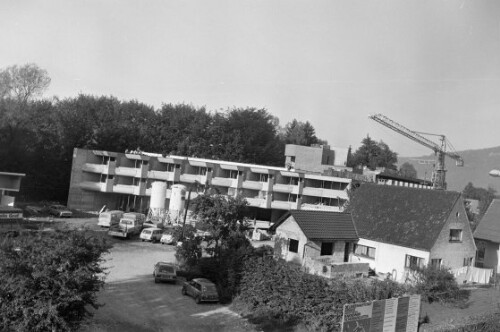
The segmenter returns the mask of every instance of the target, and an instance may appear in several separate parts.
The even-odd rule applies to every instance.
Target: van
[[[99,214],[98,222],[98,226],[105,227],[109,227],[114,224],[118,224],[124,213],[123,211],[117,210],[114,210],[110,211],[106,211]]]
[[[163,230],[159,228],[152,227],[150,228],[143,229],[140,235],[140,239],[143,241],[159,242],[162,236],[163,232]]]
[[[142,227],[146,219],[146,217],[144,214],[136,212],[128,212],[123,214],[122,219],[127,219],[135,221],[137,221],[140,226]]]

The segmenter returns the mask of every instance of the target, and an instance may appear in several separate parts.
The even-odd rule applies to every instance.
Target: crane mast
[[[457,166],[463,166],[464,163],[462,157],[454,151],[446,151],[448,144],[452,150],[453,149],[450,143],[449,143],[444,135],[440,135],[416,132],[409,129],[381,114],[377,114],[368,116],[373,120],[416,142],[433,150],[437,157],[435,168],[432,175],[433,188],[436,189],[445,190],[447,186],[446,181],[445,156],[447,156],[455,160]],[[440,137],[440,145],[422,136],[421,134],[432,135]]]

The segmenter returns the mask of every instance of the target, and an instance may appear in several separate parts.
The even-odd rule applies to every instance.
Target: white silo
[[[168,212],[171,222],[176,223],[180,223],[182,219],[184,210],[186,195],[186,190],[187,192],[186,186],[179,184],[174,184],[171,188],[171,194]]]
[[[152,183],[151,192],[149,217],[152,222],[157,224],[162,223],[165,215],[165,205],[167,186],[166,182],[160,181],[156,181]]]

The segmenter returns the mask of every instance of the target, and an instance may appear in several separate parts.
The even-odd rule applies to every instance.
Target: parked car
[[[175,239],[173,234],[171,233],[166,233],[162,234],[160,241],[161,244],[174,244],[176,243],[176,239]]]
[[[51,215],[58,217],[68,217],[68,218],[72,216],[72,212],[65,206],[57,204],[53,204],[55,205],[50,205],[48,208],[48,213]]]
[[[106,211],[99,214],[98,222],[98,226],[105,227],[109,227],[113,225],[118,224],[124,213],[123,211],[117,210],[112,210],[110,211]]]
[[[149,227],[151,228],[147,228],[143,229],[140,235],[140,239],[143,241],[159,242],[162,236],[162,234],[163,230],[159,228],[153,227]]]
[[[192,280],[184,283],[182,289],[182,295],[188,295],[194,298],[196,303],[207,302],[219,302],[219,296],[215,284],[209,280],[205,278],[196,278]]]
[[[155,282],[156,283],[163,281],[176,282],[177,278],[177,267],[173,264],[165,262],[159,262],[155,264],[153,274]]]

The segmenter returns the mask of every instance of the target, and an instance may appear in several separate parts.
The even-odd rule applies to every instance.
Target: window
[[[357,245],[356,243],[355,247],[354,252],[356,255],[363,256],[371,258],[375,258],[375,254],[376,250],[375,248],[362,245]]]
[[[170,163],[168,164],[167,165],[167,170],[165,171],[170,172],[174,172],[174,169],[175,165]]]
[[[434,268],[438,269],[440,268],[442,263],[442,259],[431,259],[431,267]]]
[[[409,255],[406,255],[405,264],[405,268],[415,269],[423,267],[424,263],[424,259],[422,258],[417,257]]]
[[[115,160],[115,157],[110,157],[109,161],[110,160],[112,162],[116,161]]]
[[[260,174],[260,176],[259,181],[262,182],[268,182],[268,174]]]
[[[462,230],[460,229],[450,229],[450,233],[449,240],[451,242],[461,242],[462,240]]]
[[[465,259],[464,257],[463,266],[470,266],[472,265],[473,257],[466,257]]]
[[[333,253],[333,242],[322,242],[321,245],[321,251],[320,255],[322,256],[327,255],[332,255]]]
[[[298,253],[298,247],[299,241],[294,239],[289,239],[289,251],[291,252]]]
[[[205,167],[199,167],[198,170],[198,175],[202,175],[202,176],[206,175],[207,171],[207,168]]]

